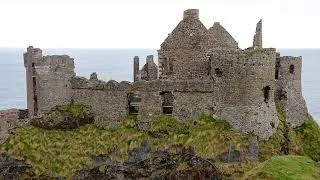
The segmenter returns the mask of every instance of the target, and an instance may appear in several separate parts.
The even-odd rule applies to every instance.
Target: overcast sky
[[[0,0],[0,47],[26,47],[30,45],[42,48],[157,48],[183,17],[183,10],[190,8],[200,9],[200,19],[207,28],[211,27],[216,20],[222,24],[238,42],[241,49],[251,46],[256,23],[263,18],[263,29],[264,47],[291,48],[320,48],[320,0],[218,0],[112,0]]]

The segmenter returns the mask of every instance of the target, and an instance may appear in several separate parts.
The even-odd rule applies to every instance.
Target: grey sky
[[[264,46],[282,48],[319,48],[320,36],[316,33],[320,33],[320,2],[316,0],[268,0],[264,1],[252,0],[224,0],[218,1],[212,0],[140,0],[29,0],[0,0],[0,47],[24,47],[31,45],[43,48],[54,47],[63,48],[67,47],[82,48],[159,48],[160,44],[173,29],[182,18],[183,10],[190,8],[196,8],[200,10],[200,18],[206,27],[212,26],[215,21],[219,21],[231,34],[238,42],[242,49],[251,45],[256,23],[259,19],[263,19]]]

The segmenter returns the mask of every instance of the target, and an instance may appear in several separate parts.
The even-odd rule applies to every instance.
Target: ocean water
[[[119,81],[132,81],[133,76],[132,73],[133,57],[137,55],[140,57],[140,66],[144,65],[146,56],[153,54],[156,60],[157,51],[154,49],[43,49],[43,55],[56,54],[67,54],[75,59],[75,71],[78,76],[84,76],[88,78],[92,72],[98,72],[98,78],[107,81],[112,79]],[[14,108],[26,108],[26,98],[25,71],[23,63],[23,53],[26,49],[16,49],[0,48],[0,109]],[[320,60],[320,49],[280,49],[281,55],[303,56],[302,83],[303,94],[307,103],[309,111],[318,121],[320,124],[320,68],[318,65],[318,60]]]

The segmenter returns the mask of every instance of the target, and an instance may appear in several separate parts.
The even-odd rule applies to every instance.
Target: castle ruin
[[[119,83],[113,80],[106,82],[99,80],[96,73],[91,74],[90,79],[75,76],[73,59],[66,55],[43,56],[41,49],[29,47],[24,55],[24,65],[26,69],[27,91],[27,106],[30,116],[37,116],[46,112],[55,105],[67,103],[71,101],[92,106],[95,114],[95,122],[111,126],[129,114],[137,114],[140,125],[146,124],[157,116],[162,114],[169,115],[178,120],[185,121],[203,113],[212,115],[216,118],[228,121],[232,127],[241,132],[251,132],[263,139],[267,139],[276,131],[278,124],[278,118],[276,108],[276,102],[281,104],[291,126],[296,127],[302,124],[307,117],[308,113],[301,89],[301,71],[302,57],[281,56],[274,48],[262,48],[262,20],[257,25],[252,47],[245,49],[240,49],[237,42],[220,23],[216,22],[208,30],[199,19],[199,11],[195,9],[189,9],[184,12],[183,18],[162,44],[158,52],[158,67],[154,62],[153,55],[148,56],[146,63],[140,71],[139,66],[139,57],[133,57],[133,82],[124,81]]]

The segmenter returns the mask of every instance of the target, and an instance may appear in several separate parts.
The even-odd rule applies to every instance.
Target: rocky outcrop
[[[6,110],[0,110],[0,143],[6,140],[6,139],[9,135],[11,130],[15,128],[19,127],[28,123],[28,112],[27,110],[15,109],[8,109]]]
[[[0,179],[18,179],[18,178],[27,168],[31,168],[31,165],[25,163],[24,161],[15,159],[6,154],[2,154],[1,156],[0,154]]]
[[[102,155],[92,158],[99,165],[92,169],[85,168],[77,172],[73,178],[78,180],[79,179],[221,179],[221,178],[216,168],[211,160],[201,158],[195,155],[195,151],[190,147],[184,147],[181,145],[171,146],[170,148],[151,152],[149,145],[144,141],[139,148],[135,148],[130,152],[127,160],[123,162],[112,162],[108,155]]]
[[[90,106],[78,105],[60,105],[52,108],[50,111],[43,115],[38,117],[33,117],[30,122],[34,126],[46,129],[57,129],[68,130],[76,128],[83,125],[90,124],[94,123],[94,117],[92,109]]]

